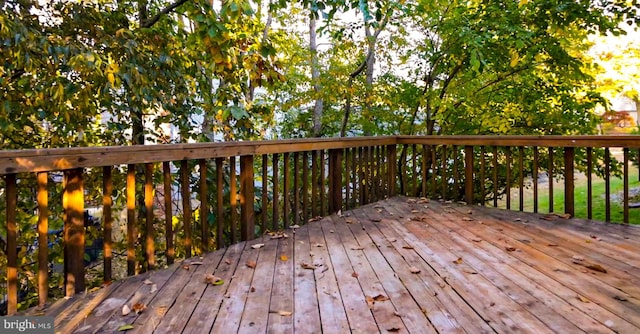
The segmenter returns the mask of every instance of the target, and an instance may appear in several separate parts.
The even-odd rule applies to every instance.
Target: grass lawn
[[[605,180],[599,178],[594,175],[592,179],[592,219],[601,221],[605,221]],[[624,221],[623,216],[623,207],[622,202],[624,185],[622,178],[610,178],[611,207],[610,211],[611,217],[611,222],[621,223]],[[579,218],[587,218],[587,178],[583,175],[578,175],[575,180],[575,216]],[[554,181],[554,194],[553,196],[554,212],[559,213],[564,213],[564,180]],[[548,184],[538,184],[538,212],[545,213],[549,213],[549,207]],[[640,183],[638,180],[638,169],[634,166],[630,166],[629,183],[629,189],[640,188]],[[524,211],[533,212],[533,192],[530,186],[524,193]],[[629,222],[632,224],[640,224],[640,208],[636,209],[629,209]],[[511,192],[511,210],[517,210],[519,205],[518,189],[514,188]],[[500,207],[506,207],[503,200]],[[636,198],[631,201],[640,201]]]

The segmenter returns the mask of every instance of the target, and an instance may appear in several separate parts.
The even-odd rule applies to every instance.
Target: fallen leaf
[[[313,217],[308,220],[308,222],[312,222],[321,220],[323,218],[320,216],[315,216],[317,217]]]
[[[228,265],[230,265],[232,263],[230,259],[225,259],[224,262]]]
[[[203,265],[203,262],[197,261],[195,262],[191,262],[188,264],[193,265]]]
[[[251,286],[250,291],[251,293],[252,291],[252,293],[256,291],[256,290],[254,286]]]
[[[387,296],[380,294],[378,295],[374,297],[373,296],[374,301],[380,301],[378,302],[385,301],[389,300],[389,298]]]
[[[258,249],[264,247],[264,244],[262,243],[257,243],[259,244],[255,244],[250,247],[253,249]]]
[[[614,299],[621,301],[628,301],[626,297],[616,295],[615,297],[614,295]]]
[[[280,257],[279,257],[281,261],[286,261],[288,260],[288,256],[284,254],[281,254]]]
[[[367,304],[369,308],[369,309],[373,309],[374,307],[375,302],[373,298],[369,296],[365,296],[365,299]]]
[[[590,301],[590,300],[580,295],[578,295],[578,298],[581,302],[585,303],[589,303]]]
[[[364,250],[364,248],[360,246],[358,247],[351,247],[351,250]]]
[[[322,244],[317,243],[319,244],[315,244],[315,247],[324,247],[324,245]]]
[[[553,243],[549,243],[548,246],[551,247],[557,247],[560,245]]]
[[[463,217],[462,220],[465,221],[473,221],[473,218],[467,217]]]
[[[602,239],[599,237],[595,235],[591,235],[590,237],[595,240],[597,241],[601,241]]]
[[[246,262],[246,266],[250,268],[255,268],[257,264],[255,261],[251,260],[250,260]]]
[[[151,294],[156,292],[158,289],[156,284],[152,284],[150,290],[150,292]]]
[[[572,259],[578,261],[584,261],[584,258],[580,256],[576,255],[572,256]]]
[[[413,209],[415,210],[411,210],[411,213],[418,213],[421,211],[417,210]]]
[[[348,224],[352,224],[353,222],[353,221],[348,219],[344,221],[346,222],[344,223]]]
[[[132,308],[132,309],[136,314],[140,314],[141,313],[146,309],[146,305],[141,303],[135,303]]]
[[[309,269],[313,270],[317,268],[316,267],[307,263],[304,263],[304,261],[301,265],[302,268],[305,269]]]
[[[340,210],[338,210],[336,214],[338,217],[342,217],[343,215],[342,216],[342,211]]]
[[[479,238],[472,238],[471,240],[474,242],[480,242],[483,240]]]
[[[124,304],[121,311],[122,315],[123,316],[124,316],[128,315],[131,311],[130,307],[129,306],[125,304],[125,306]]]
[[[463,269],[463,273],[464,272],[468,274],[473,274],[471,275],[479,274],[475,271],[470,269],[465,269],[467,268]]]
[[[516,218],[512,221],[516,222],[520,222],[522,220],[520,218]]]
[[[400,313],[398,311],[394,311],[394,315],[398,317],[402,317]]]
[[[190,268],[190,266],[186,264],[182,266],[182,269],[187,270],[191,269]]]
[[[292,314],[292,312],[288,311],[281,311],[283,310],[276,312],[281,316],[291,316]]]
[[[148,279],[146,279],[143,281],[143,284],[148,285],[150,285],[154,283]]]
[[[388,241],[390,242],[395,242],[398,240],[394,238],[393,238]]]
[[[414,247],[410,245],[405,245],[401,248],[406,249],[414,249]]]
[[[418,268],[414,266],[413,266],[409,268],[409,271],[414,274],[417,274],[421,272],[422,271]]]
[[[585,267],[592,270],[604,273],[607,273],[607,271],[605,268],[598,264],[589,264],[585,266]]]
[[[358,278],[360,276],[355,272],[353,272],[351,276],[355,278]]]
[[[401,330],[399,329],[401,328],[393,327],[386,330],[389,332],[398,332]]]
[[[463,259],[460,257],[459,258],[451,262],[453,262],[453,263],[458,265],[463,263]]]
[[[516,251],[517,249],[515,247],[511,246],[506,246],[505,249],[510,252]]]
[[[381,219],[379,218],[371,218],[370,221],[373,222],[381,222]]]
[[[215,276],[212,274],[206,274],[205,277],[205,283],[215,285],[220,285],[224,284],[224,281],[219,277]]]
[[[126,325],[121,325],[123,326],[118,327],[117,331],[126,331],[134,329],[133,325],[129,324],[124,324]]]
[[[541,219],[549,221],[554,221],[556,218],[556,216],[552,215],[546,215],[539,218]]]
[[[557,216],[564,219],[569,219],[571,218],[571,214],[566,213],[564,214],[558,214]]]

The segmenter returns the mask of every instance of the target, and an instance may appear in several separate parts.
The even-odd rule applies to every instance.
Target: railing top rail
[[[25,172],[37,172],[61,170],[85,167],[93,167],[199,159],[209,159],[221,157],[268,154],[357,147],[400,144],[496,146],[583,147],[640,147],[640,136],[615,135],[599,136],[509,136],[461,135],[459,136],[394,136],[372,137],[320,138],[254,141],[178,144],[60,148],[46,149],[0,150],[0,175]]]

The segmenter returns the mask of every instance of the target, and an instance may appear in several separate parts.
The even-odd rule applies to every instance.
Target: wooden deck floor
[[[286,231],[289,237],[276,239],[268,237],[237,245],[174,265],[170,268],[127,279],[84,297],[54,306],[47,313],[55,314],[57,331],[83,333],[114,333],[121,325],[132,324],[131,333],[294,333],[374,333],[378,332],[445,333],[554,333],[640,333],[640,227],[623,226],[546,216],[396,197],[314,222],[293,231]],[[147,307],[141,314],[121,315],[123,304],[132,307],[136,302]],[[225,281],[220,286],[204,283],[205,274],[213,274]],[[265,244],[260,248],[252,248],[256,244]]]

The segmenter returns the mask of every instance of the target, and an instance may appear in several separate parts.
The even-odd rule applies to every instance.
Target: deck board
[[[114,333],[122,324],[133,324],[133,333],[348,333],[396,332],[401,333],[554,333],[640,333],[640,227],[615,225],[549,215],[525,213],[400,197],[394,197],[285,231],[286,237],[274,238],[269,235],[177,263],[168,268],[129,278],[95,292],[55,304],[39,313],[56,316],[56,330],[80,333]],[[122,305],[143,304],[147,307],[141,314],[122,315]],[[218,286],[204,283],[204,274],[215,274],[225,283]],[[590,268],[587,264],[597,264],[606,269],[606,273]],[[265,245],[260,248],[250,247],[260,243]]]

